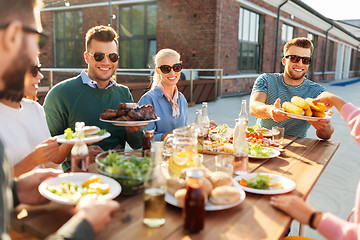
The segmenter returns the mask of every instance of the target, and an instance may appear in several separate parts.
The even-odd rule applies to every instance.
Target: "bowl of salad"
[[[97,171],[102,174],[110,177],[114,179],[119,182],[122,188],[121,194],[126,195],[133,195],[139,193],[143,190],[144,186],[144,179],[146,175],[150,169],[150,151],[119,151],[109,150],[109,151],[98,154],[95,159]]]

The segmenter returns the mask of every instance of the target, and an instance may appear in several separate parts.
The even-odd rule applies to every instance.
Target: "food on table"
[[[186,187],[186,181],[184,179],[180,178],[171,178],[167,179],[167,192],[170,194],[174,195],[177,190],[178,192],[178,190]]]
[[[263,175],[257,174],[256,176],[248,180],[247,180],[243,178],[239,181],[239,184],[243,186],[258,189],[262,189],[279,188],[283,189],[284,188],[281,183],[282,182],[271,182],[272,178],[268,175]]]
[[[99,127],[95,126],[86,126],[83,128],[85,137],[87,137],[93,135],[97,135],[101,136],[108,132],[105,130],[107,129],[100,129]],[[70,129],[72,128],[68,128],[64,130],[64,133],[65,139],[73,139],[77,137],[76,131],[75,133]]]
[[[184,203],[186,192],[187,191],[186,188],[183,188],[178,190],[174,193],[174,197],[176,198],[178,205],[183,206],[184,204]]]
[[[303,115],[311,117],[319,117],[323,118],[326,117],[326,113],[324,112],[328,109],[327,108],[325,104],[321,103],[314,104],[312,98],[308,98],[304,99],[298,96],[295,96],[291,98],[291,103],[289,102],[284,102],[282,106],[285,111],[294,114],[303,116]]]
[[[292,104],[292,103],[286,101],[286,102],[283,103],[282,108],[287,112],[298,115],[304,115],[304,110],[301,108]]]
[[[104,120],[125,121],[135,121],[148,120],[152,120],[157,118],[157,116],[154,109],[152,105],[149,104],[140,106],[134,103],[120,103],[118,106],[118,110],[108,109],[104,109],[102,113],[100,114],[100,118]]]
[[[266,148],[256,144],[251,144],[249,147],[249,155],[256,157],[269,157],[271,155],[272,151],[270,148]]]
[[[85,196],[94,194],[100,196],[108,194],[110,192],[110,188],[109,184],[105,183],[102,182],[101,178],[95,175],[84,181],[81,185],[73,184],[75,183],[65,181],[60,184],[56,185],[52,185],[48,184],[46,187],[47,190],[59,196],[64,197],[70,200],[74,203],[76,204],[81,198]]]
[[[214,188],[220,186],[229,185],[233,185],[232,178],[229,174],[221,171],[216,171],[211,173],[210,172],[209,179],[212,184]]]
[[[308,102],[307,102],[302,98],[298,96],[293,96],[291,99],[291,103],[296,106],[300,107],[302,109],[308,109],[310,107]]]
[[[205,168],[196,168],[201,169],[204,173],[204,178],[202,178],[202,186],[205,197],[205,205],[208,199],[214,204],[221,205],[225,205],[233,203],[240,200],[240,193],[233,185],[232,177],[227,173],[218,171],[212,172]],[[176,190],[173,194],[176,199],[179,206],[183,206],[186,192],[186,185],[184,187]],[[173,188],[167,193],[171,194],[177,187],[182,186],[183,182],[178,179],[167,180],[167,187]],[[191,168],[187,169],[184,169],[180,177],[186,176],[186,171],[195,168]],[[185,180],[181,178],[179,179],[185,181]],[[213,201],[211,198],[212,195]]]
[[[325,112],[327,110],[327,106],[323,103],[319,103],[315,104],[313,103],[313,99],[311,98],[306,98],[305,100],[308,104],[309,102],[309,105],[311,109],[316,111]]]
[[[120,183],[122,187],[122,193],[126,195],[137,193],[141,191],[143,187],[144,178],[150,167],[150,161],[147,156],[141,157],[140,152],[133,153],[129,152],[120,152],[108,150],[110,151],[105,152],[97,156],[96,160],[96,164],[97,170],[103,174],[111,177]]]
[[[213,204],[220,205],[225,205],[234,203],[240,200],[240,197],[239,190],[232,186],[220,186],[215,188],[211,191],[209,199]]]

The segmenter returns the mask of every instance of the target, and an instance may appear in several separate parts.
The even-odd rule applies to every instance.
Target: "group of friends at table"
[[[69,170],[69,165],[66,160],[72,148],[70,144],[58,144],[55,136],[63,134],[65,129],[70,128],[74,129],[75,123],[81,121],[89,125],[94,125],[111,132],[111,137],[88,146],[92,161],[98,153],[112,149],[124,149],[127,142],[132,149],[140,149],[144,139],[144,129],[154,129],[154,139],[161,142],[173,129],[188,125],[188,104],[183,94],[178,91],[177,85],[182,69],[181,54],[171,49],[161,49],[154,57],[155,72],[150,90],[139,99],[138,105],[153,104],[156,114],[162,119],[144,126],[135,126],[119,127],[100,121],[99,116],[104,109],[117,109],[119,103],[134,102],[128,87],[117,83],[113,76],[116,71],[120,57],[118,53],[118,35],[113,28],[106,26],[96,26],[88,30],[85,41],[84,59],[88,66],[80,75],[57,84],[48,92],[43,107],[35,101],[39,83],[43,76],[40,70],[38,39],[42,35],[39,10],[40,6],[37,0],[17,0],[11,1],[1,0],[0,16],[0,83],[0,182],[1,186],[0,205],[0,229],[1,239],[8,239],[10,216],[13,207],[20,203],[31,204],[42,204],[47,202],[38,192],[37,186],[45,179]],[[310,126],[315,127],[318,138],[326,140],[330,139],[334,130],[329,119],[312,122],[290,118],[280,110],[282,103],[296,96],[315,98],[314,103],[321,102],[330,107],[335,106],[349,126],[352,136],[360,145],[360,109],[337,96],[326,91],[324,87],[306,78],[314,46],[307,38],[295,38],[285,44],[283,61],[284,73],[265,73],[256,78],[250,98],[250,113],[257,118],[257,125],[270,129],[274,126],[285,127],[285,135],[305,137]],[[348,222],[329,213],[318,212],[304,202],[300,197],[290,194],[271,197],[271,204],[304,224],[308,224],[329,239],[356,239],[360,234],[359,219],[360,189],[358,186],[353,220]],[[95,234],[103,230],[111,218],[111,213],[120,209],[120,204],[113,200],[101,201],[84,199],[75,208],[73,217],[49,239],[93,239]],[[62,164],[62,171],[58,165]]]

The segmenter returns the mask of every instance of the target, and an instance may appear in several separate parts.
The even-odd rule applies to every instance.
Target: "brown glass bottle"
[[[190,233],[195,233],[199,232],[204,228],[205,214],[205,201],[204,196],[201,179],[203,176],[203,172],[200,170],[188,170],[187,173],[188,180],[187,183],[187,192],[185,196],[185,200],[184,205],[182,212],[183,219],[184,225],[184,229]]]
[[[145,134],[145,137],[143,143],[142,149],[143,151],[151,148],[151,143],[154,142],[154,130],[152,129],[146,129],[144,130]]]

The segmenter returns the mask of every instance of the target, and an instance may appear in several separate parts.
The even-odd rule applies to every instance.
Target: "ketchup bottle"
[[[190,233],[195,233],[199,232],[204,228],[205,214],[205,200],[202,185],[201,179],[204,175],[201,170],[188,170],[186,174],[188,178],[187,183],[187,192],[185,196],[185,200],[184,205],[182,212],[183,221],[184,225],[184,229]]]
[[[145,133],[145,137],[143,143],[142,150],[144,151],[151,148],[151,143],[154,142],[154,130],[152,129],[145,129],[144,131]]]

